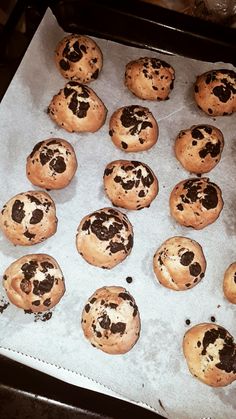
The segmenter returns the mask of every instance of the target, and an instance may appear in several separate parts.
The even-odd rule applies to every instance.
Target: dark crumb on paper
[[[144,383],[142,383],[142,387],[144,388]]]
[[[190,319],[186,319],[185,321],[186,325],[190,325],[191,322]]]
[[[130,284],[131,283],[133,282],[133,278],[131,276],[127,276],[126,278],[126,282]]]
[[[4,310],[8,307],[10,303],[4,299],[4,297],[0,299],[0,314],[2,314]]]
[[[165,409],[160,399],[158,399],[159,404],[161,408],[165,411]]]
[[[45,322],[51,319],[52,315],[52,313],[53,312],[49,311],[43,313],[41,312],[35,313],[31,311],[33,310],[24,310],[25,314],[33,314],[34,316],[34,322],[41,321]]]
[[[48,311],[49,312],[41,313],[34,313],[34,317],[35,317],[34,321],[37,322],[37,321],[41,321],[45,322],[51,319],[52,316],[52,312]]]
[[[218,303],[217,308],[220,308],[222,306],[219,304]]]
[[[213,322],[217,321],[216,320],[215,316],[211,316],[211,321]]]

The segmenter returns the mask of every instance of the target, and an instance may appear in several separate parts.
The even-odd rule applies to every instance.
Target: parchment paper
[[[36,368],[57,375],[67,380],[70,371],[70,381],[78,384],[79,375],[87,377],[89,383],[104,392],[111,391],[119,397],[124,397],[133,402],[141,403],[169,418],[182,419],[209,417],[213,419],[231,419],[236,416],[236,382],[225,388],[210,388],[194,378],[189,372],[182,351],[182,338],[188,328],[198,323],[211,321],[211,316],[215,316],[216,322],[226,328],[236,337],[235,307],[224,299],[222,288],[223,272],[235,259],[236,237],[235,203],[236,116],[211,118],[198,110],[192,96],[192,86],[197,75],[212,68],[233,68],[230,64],[200,62],[176,56],[167,56],[98,39],[96,39],[104,54],[104,66],[99,78],[90,85],[109,108],[106,123],[96,134],[70,134],[55,125],[45,112],[52,97],[66,82],[58,72],[53,61],[53,52],[57,43],[64,35],[52,14],[48,10],[0,106],[0,163],[1,207],[11,197],[20,192],[34,189],[25,176],[25,159],[37,142],[50,137],[59,137],[70,141],[75,148],[79,165],[77,173],[71,184],[64,190],[49,192],[57,205],[58,229],[55,235],[43,243],[30,247],[15,247],[0,233],[0,269],[2,274],[11,262],[27,253],[47,253],[56,258],[64,273],[67,292],[55,308],[49,321],[43,317],[26,314],[21,310],[10,304],[0,317],[0,352],[25,363],[29,362]],[[134,247],[129,257],[112,270],[103,270],[87,264],[76,251],[75,238],[77,227],[83,216],[97,209],[111,205],[103,190],[102,176],[106,164],[115,159],[129,159],[142,161],[150,166],[158,177],[160,188],[159,194],[149,208],[138,212],[125,210],[134,228]],[[213,224],[200,231],[181,227],[169,215],[169,195],[176,183],[192,176],[181,167],[174,156],[173,147],[175,138],[179,131],[199,123],[213,124],[223,131],[225,139],[225,145],[221,161],[208,176],[221,187],[225,204],[219,219]],[[88,298],[96,289],[106,285],[120,285],[125,287],[134,297],[139,308],[142,324],[140,339],[131,351],[124,355],[111,356],[95,349],[85,340],[80,324],[82,310]],[[152,268],[152,259],[155,251],[164,240],[175,235],[183,235],[197,240],[202,246],[207,262],[206,277],[194,288],[184,292],[174,292],[163,287],[156,281]],[[147,152],[126,154],[113,146],[108,133],[108,125],[111,114],[119,107],[138,103],[150,108],[158,122],[160,132],[157,144]],[[175,68],[176,74],[175,86],[167,102],[152,102],[139,100],[126,89],[123,83],[124,71],[126,63],[141,56],[156,56],[166,60]],[[134,278],[130,285],[126,281],[127,276]],[[4,290],[0,289],[3,302],[5,297]],[[191,321],[190,326],[185,325],[186,318]]]

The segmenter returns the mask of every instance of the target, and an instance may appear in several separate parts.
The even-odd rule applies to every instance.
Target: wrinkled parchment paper
[[[57,205],[58,229],[55,235],[43,243],[30,247],[15,247],[0,233],[0,266],[1,276],[11,262],[27,253],[47,253],[56,258],[64,273],[66,284],[66,293],[60,303],[52,311],[52,317],[47,322],[45,317],[26,314],[11,304],[0,314],[0,352],[10,357],[68,381],[97,389],[146,406],[169,418],[182,419],[209,417],[213,419],[231,419],[236,416],[236,382],[225,388],[210,388],[193,377],[189,372],[182,351],[182,338],[187,329],[197,323],[210,322],[212,316],[236,338],[235,307],[224,299],[222,288],[223,271],[235,260],[236,237],[235,200],[236,116],[211,118],[198,110],[192,96],[192,86],[197,75],[212,68],[232,68],[230,64],[200,62],[176,56],[164,56],[155,52],[141,50],[100,39],[96,39],[104,54],[104,66],[99,78],[90,85],[104,102],[108,110],[106,124],[95,134],[71,134],[58,127],[51,121],[46,112],[50,100],[66,82],[58,72],[53,61],[53,53],[57,42],[65,35],[49,10],[45,16],[0,106],[0,130],[1,134],[0,161],[0,205],[19,192],[35,189],[25,177],[25,159],[37,142],[50,137],[59,137],[70,141],[75,149],[78,161],[78,172],[67,189],[49,192]],[[88,265],[76,251],[75,238],[77,227],[83,216],[95,210],[111,205],[103,190],[103,172],[106,164],[115,159],[129,159],[142,161],[150,166],[158,177],[160,192],[149,208],[138,212],[125,210],[134,228],[134,247],[129,257],[111,271]],[[179,131],[199,123],[215,124],[224,133],[225,145],[221,161],[208,176],[221,187],[225,204],[222,213],[216,222],[201,231],[181,227],[169,215],[169,195],[176,183],[191,176],[174,157],[173,146],[175,138]],[[124,286],[134,297],[139,308],[142,324],[140,339],[131,351],[124,355],[111,356],[95,349],[85,340],[80,324],[82,310],[87,300],[96,289],[106,285]],[[184,292],[174,292],[163,287],[156,281],[152,268],[152,259],[156,250],[164,240],[175,235],[183,235],[197,240],[202,246],[207,262],[206,277],[194,288]],[[147,105],[158,121],[160,133],[157,144],[147,152],[126,154],[113,146],[108,133],[108,125],[111,114],[119,107],[133,104]],[[156,56],[166,60],[175,68],[176,74],[175,86],[168,101],[161,102],[142,101],[131,94],[124,86],[123,79],[126,62],[141,56]],[[0,288],[1,302],[5,297],[4,289]],[[126,283],[127,276],[134,278],[131,284]],[[186,326],[186,319],[190,320],[190,325]]]

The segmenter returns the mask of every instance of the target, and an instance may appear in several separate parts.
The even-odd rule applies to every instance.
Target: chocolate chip
[[[85,307],[85,311],[87,314],[90,310],[90,304],[86,304]]]
[[[127,149],[128,147],[127,143],[123,141],[121,141],[121,145],[123,149]]]
[[[188,319],[186,319],[185,323],[187,324],[185,325],[190,325],[191,321]]]
[[[50,298],[46,298],[48,299],[44,300],[43,305],[47,307],[49,307],[51,304],[51,299]]]
[[[62,156],[58,156],[56,157],[50,161],[49,166],[51,170],[56,172],[57,173],[63,173],[66,169],[66,164],[64,158]]]
[[[39,223],[42,219],[44,215],[43,211],[39,209],[36,209],[32,211],[32,215],[30,219],[29,223],[34,225]]]
[[[116,323],[112,323],[111,326],[111,332],[115,334],[118,333],[120,333],[122,335],[125,331],[126,327],[126,323],[120,322]]]
[[[199,275],[201,272],[201,267],[199,263],[197,262],[194,263],[189,266],[189,268],[190,274],[195,277]]]
[[[21,266],[21,270],[23,273],[25,279],[28,280],[35,276],[36,271],[38,267],[38,265],[37,261],[33,260],[30,261],[25,263]]]
[[[109,317],[107,314],[104,314],[104,315],[98,318],[98,321],[101,327],[102,328],[107,330],[108,329],[109,329],[111,322],[110,318]]]
[[[184,208],[182,204],[179,204],[176,206],[179,211],[183,211]]]
[[[129,276],[127,277],[126,278],[126,282],[130,284],[131,282],[132,284],[133,278]]]
[[[213,184],[211,185],[207,185],[203,192],[204,192],[204,197],[201,201],[202,205],[208,210],[216,208],[218,204],[218,200],[217,191]]]
[[[208,154],[213,158],[214,158],[220,154],[221,146],[221,144],[219,140],[216,144],[209,142],[206,143],[204,148],[199,151],[199,154],[200,158],[204,159],[207,155]]]
[[[193,261],[194,257],[194,253],[191,251],[187,251],[181,255],[180,262],[183,266],[188,266]]]
[[[32,305],[39,306],[40,304],[40,300],[34,300],[36,301],[32,301]]]
[[[17,199],[14,203],[12,207],[12,211],[11,216],[14,221],[20,224],[24,218],[25,216],[25,212],[23,208],[24,208],[24,203]]]
[[[24,279],[21,280],[20,284],[20,288],[24,293],[29,294],[31,290],[32,286],[31,288],[31,283],[29,279],[24,278]]]
[[[68,61],[64,59],[61,59],[59,62],[60,67],[65,71],[69,70],[70,69],[70,65]]]

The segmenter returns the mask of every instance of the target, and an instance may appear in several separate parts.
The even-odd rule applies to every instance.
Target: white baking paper
[[[222,290],[222,280],[225,269],[235,260],[236,236],[235,201],[236,121],[235,115],[213,118],[206,115],[198,109],[193,100],[193,84],[197,75],[213,68],[233,68],[230,64],[201,62],[176,56],[164,56],[155,52],[133,48],[101,39],[96,39],[104,54],[104,66],[99,78],[90,85],[104,102],[108,110],[106,123],[98,132],[91,134],[71,134],[56,126],[49,117],[46,111],[52,97],[66,82],[56,69],[53,58],[53,52],[57,42],[65,35],[49,10],[45,16],[0,106],[0,206],[17,193],[34,189],[27,179],[25,173],[26,158],[37,142],[50,137],[59,137],[70,141],[76,150],[78,165],[76,176],[66,189],[49,192],[56,204],[58,220],[58,232],[43,243],[29,247],[14,246],[0,233],[0,270],[2,274],[11,262],[27,253],[47,253],[56,258],[64,273],[66,284],[66,293],[61,301],[52,311],[52,318],[47,322],[43,316],[30,315],[12,305],[8,306],[0,316],[0,352],[71,382],[82,385],[141,404],[171,419],[196,419],[207,417],[214,419],[231,419],[236,416],[236,382],[224,388],[212,388],[200,382],[189,373],[182,351],[182,338],[188,327],[203,322],[210,322],[212,316],[236,338],[235,306],[225,300]],[[95,210],[111,205],[103,190],[103,174],[106,164],[115,159],[129,159],[142,161],[150,166],[158,177],[160,189],[158,195],[149,208],[141,211],[124,211],[128,216],[134,228],[134,246],[129,258],[111,270],[104,270],[90,265],[76,252],[75,239],[77,227],[83,216]],[[221,161],[208,176],[221,187],[225,204],[222,213],[216,222],[201,231],[181,227],[169,215],[169,195],[176,183],[192,176],[181,167],[174,155],[173,144],[179,131],[199,123],[213,124],[223,131],[225,139],[225,145]],[[108,285],[124,286],[134,297],[139,308],[142,325],[140,338],[131,351],[124,355],[109,355],[92,347],[84,337],[80,324],[82,310],[87,300],[96,289]],[[152,268],[153,255],[163,241],[174,235],[183,235],[197,240],[202,246],[207,262],[206,276],[195,288],[182,292],[167,290],[156,281]],[[158,122],[160,132],[157,144],[147,152],[126,154],[114,146],[108,134],[109,117],[120,106],[139,104],[149,107]],[[168,101],[162,102],[142,101],[131,94],[125,87],[123,81],[126,62],[142,56],[152,56],[164,59],[174,67],[176,72],[175,86]],[[131,284],[126,283],[127,276],[134,278]],[[5,297],[4,290],[0,289],[2,301]],[[185,325],[186,318],[191,321],[190,326]]]

